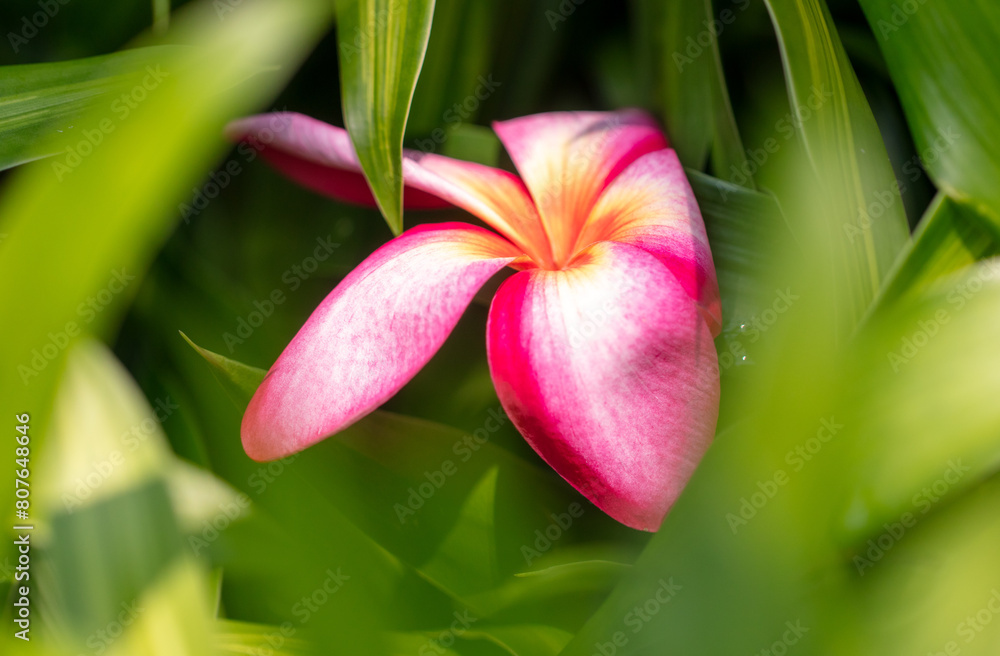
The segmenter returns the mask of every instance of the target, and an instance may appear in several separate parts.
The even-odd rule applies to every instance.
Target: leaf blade
[[[950,196],[973,206],[1000,227],[1000,190],[995,183],[1000,171],[1000,121],[995,110],[1000,103],[1000,73],[995,64],[1000,55],[996,34],[1000,29],[1000,6],[988,0],[974,0],[958,3],[920,3],[914,12],[902,12],[898,4],[885,0],[861,0],[861,5],[883,52],[925,168],[936,184]]]
[[[59,62],[0,67],[0,171],[55,153],[50,140],[56,134],[70,131],[87,112],[102,102],[110,104],[108,94],[131,77],[144,74],[143,67],[161,61],[173,48],[162,46],[134,49],[97,57]]]
[[[350,135],[366,178],[373,191],[377,203],[391,230],[398,235],[403,226],[402,189],[402,147],[407,118],[429,38],[435,0],[413,0],[407,3],[396,0],[337,0],[337,33],[341,51],[340,70],[345,124]]]
[[[864,315],[909,235],[898,186],[878,126],[842,45],[824,0],[765,0],[779,42],[790,104],[797,120],[793,121],[815,178],[793,215],[814,223],[807,228],[815,231],[817,224],[828,234],[832,263],[848,281],[846,288],[836,287],[838,310],[843,310],[843,330],[850,331]]]

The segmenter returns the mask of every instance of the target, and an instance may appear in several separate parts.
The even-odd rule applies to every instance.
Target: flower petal
[[[425,365],[448,336],[481,285],[521,253],[505,240],[479,227],[458,223],[420,225],[381,247],[346,277],[316,309],[273,366],[252,399],[243,418],[241,434],[246,454],[258,461],[276,459],[301,450],[341,430],[389,399]]]
[[[346,202],[373,208],[377,206],[370,188],[361,171],[361,167],[347,131],[301,114],[290,112],[280,112],[247,117],[234,121],[226,127],[226,136],[233,141],[243,141],[256,150],[277,169],[300,184],[321,194]],[[404,188],[404,206],[415,209],[435,209],[451,207],[451,203],[416,188]]]
[[[667,268],[653,255],[633,246],[600,241],[570,268],[562,271],[533,270],[517,273],[502,284],[491,306],[488,328],[488,353],[493,381],[505,410],[533,448],[574,487],[619,522],[644,530],[656,530],[708,447],[715,430],[719,399],[719,375],[717,357],[710,331],[690,298]]]
[[[713,334],[717,336],[721,330],[721,303],[715,269],[703,220],[694,195],[678,157],[671,148],[647,154],[635,161],[612,182],[598,200],[579,237],[576,248],[581,249],[594,242],[602,240],[616,241],[635,245],[655,255],[674,275],[685,290],[698,304]]]
[[[539,262],[551,263],[551,252],[538,215],[527,189],[518,177],[508,172],[479,164],[404,149],[404,207],[416,209],[430,209],[457,206],[473,214],[498,231]],[[375,207],[374,198],[365,179],[347,131],[301,114],[287,112],[254,116],[235,121],[226,128],[227,137],[235,141],[244,141],[261,151],[264,158],[290,178],[315,191],[342,201]]]
[[[578,233],[599,195],[616,176],[637,158],[649,152],[668,147],[666,140],[656,123],[650,116],[638,110],[624,110],[616,112],[565,112],[538,114],[495,123],[494,128],[515,164],[532,195],[551,243],[557,263],[565,263],[571,254]]]
[[[553,260],[551,248],[534,204],[523,182],[514,174],[487,166],[432,154],[422,154],[406,150],[404,160],[404,178],[409,184],[445,199],[478,217],[509,239],[536,262],[551,267]]]

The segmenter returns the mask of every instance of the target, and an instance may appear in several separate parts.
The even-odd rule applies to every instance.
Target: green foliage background
[[[0,384],[11,461],[0,469],[0,507],[13,508],[14,415],[31,414],[32,641],[14,640],[14,538],[0,552],[3,654],[431,654],[547,656],[605,654],[995,654],[1000,646],[1000,482],[1000,358],[995,339],[1000,293],[994,260],[1000,235],[1000,67],[1000,6],[990,0],[766,0],[510,0],[221,0],[166,4],[123,0],[9,0],[0,11],[0,305]],[[336,282],[405,224],[470,218],[457,211],[400,214],[401,145],[502,166],[510,164],[488,127],[491,120],[557,109],[613,109],[641,106],[659,116],[685,164],[705,217],[723,292],[725,330],[718,339],[724,400],[716,442],[660,531],[652,536],[621,527],[590,505],[541,462],[498,412],[482,340],[489,295],[472,305],[441,352],[385,409],[304,453],[266,466],[249,461],[238,442],[242,410],[266,368]],[[384,214],[336,204],[295,186],[220,136],[229,119],[284,108],[349,127]],[[442,477],[430,498],[408,506],[413,490]]]

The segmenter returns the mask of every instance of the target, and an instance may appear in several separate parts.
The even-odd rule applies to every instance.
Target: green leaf
[[[222,654],[231,654],[235,656],[244,656],[251,654],[267,653],[276,656],[304,656],[315,653],[313,648],[306,641],[282,634],[282,627],[227,620],[220,620],[216,622],[213,638],[216,650]],[[289,633],[286,626],[284,634]]]
[[[71,348],[55,401],[50,438],[35,459],[34,519],[38,529],[51,535],[43,544],[44,572],[34,573],[54,630],[65,639],[81,648],[128,610],[130,620],[118,646],[124,652],[159,654],[206,654],[208,606],[199,574],[183,551],[179,525],[167,483],[176,466],[154,414],[130,376],[104,345],[86,340]],[[150,629],[158,624],[157,647],[149,647]]]
[[[421,565],[421,570],[434,581],[451,581],[460,584],[461,588],[449,590],[458,598],[463,598],[467,595],[494,586],[499,578],[499,569],[497,561],[494,510],[496,499],[498,468],[494,467],[486,472],[468,494],[462,505],[458,521],[444,538],[430,559]]]
[[[925,213],[913,236],[913,240],[901,254],[897,263],[889,275],[884,287],[872,309],[893,303],[907,293],[918,293],[926,289],[933,282],[981,259],[999,254],[1000,247],[993,233],[986,228],[985,219],[972,210],[957,203],[944,194],[939,193]]]
[[[38,447],[44,466],[37,473],[38,483],[34,498],[43,515],[72,514],[79,509],[164,476],[172,457],[154,413],[128,374],[102,344],[87,339],[71,347],[66,370],[61,377],[52,415],[51,440]],[[110,474],[100,476],[99,486],[80,485],[97,468],[96,462],[110,465]]]
[[[686,172],[696,197],[705,222],[722,297],[724,317],[745,317],[757,313],[773,294],[768,284],[769,273],[777,243],[788,242],[790,237],[781,209],[773,195],[748,189],[687,168]]]
[[[112,92],[133,78],[143,76],[147,65],[159,63],[174,49],[165,47],[135,49],[98,57],[61,62],[0,67],[0,171],[57,152],[52,137],[63,133],[83,138],[83,129],[89,127],[79,122],[87,112],[99,106],[108,107],[113,102]]]
[[[994,401],[1000,393],[1000,370],[989,354],[996,351],[996,326],[1000,318],[1000,265],[997,260],[984,260],[927,285],[921,293],[908,295],[877,317],[861,337],[855,357],[844,364],[843,404],[850,414],[843,419],[858,435],[851,463],[840,528],[847,543],[859,543],[879,532],[882,524],[900,517],[905,512],[925,512],[994,473],[1000,465],[1000,409]]]
[[[250,366],[215,353],[197,345],[181,331],[182,338],[205,359],[212,368],[213,375],[240,410],[245,410],[255,392],[268,372],[262,369]]]
[[[1000,541],[1000,479],[993,478],[976,493],[925,516],[916,511],[918,518],[903,525],[895,518],[890,533],[884,527],[877,539],[891,546],[886,550],[874,551],[868,544],[850,553],[848,568],[859,575],[853,583],[855,598],[845,601],[855,608],[868,642],[869,653],[887,656],[952,653],[968,656],[992,656],[1000,639],[1000,625],[995,622],[1000,576],[1000,565],[996,558],[996,546]],[[992,617],[990,623],[980,620]]]
[[[918,149],[922,164],[936,184],[951,197],[970,205],[990,219],[993,227],[1000,227],[1000,188],[996,183],[1000,173],[1000,117],[995,110],[1000,104],[1000,72],[996,64],[1000,57],[1000,41],[995,37],[1000,28],[1000,4],[989,0],[966,0],[962,2],[924,2],[909,4],[886,0],[861,0],[861,5],[883,52]]]
[[[488,441],[468,448],[460,430],[383,411],[377,411],[308,450],[308,456],[295,464],[297,473],[310,482],[310,492],[331,500],[364,535],[418,572],[421,577],[479,615],[500,610],[514,596],[524,599],[542,598],[554,592],[529,580],[515,589],[502,586],[504,578],[524,568],[522,547],[535,541],[534,531],[550,525],[552,512],[565,512],[576,495],[551,472],[544,471]],[[213,372],[225,389],[238,388],[251,395],[247,386],[262,379],[263,372],[192,345],[213,367]],[[589,521],[612,522],[593,509]],[[432,491],[426,499],[415,491],[429,485]],[[363,495],[357,494],[358,485],[368,491]],[[517,481],[513,488],[500,481]]]
[[[518,574],[495,591],[470,599],[474,604],[494,612],[501,610],[514,611],[537,604],[557,604],[561,598],[578,600],[589,595],[602,598],[620,579],[630,566],[623,563],[605,560],[579,560],[542,569]]]
[[[433,640],[441,634],[431,636],[421,633],[412,632],[410,633],[394,632],[386,636],[386,655],[391,656],[409,656],[413,654],[419,654],[421,649],[428,653],[432,653],[438,656],[464,656],[452,648],[442,646],[439,641]]]
[[[557,627],[538,624],[519,625],[493,626],[481,629],[474,629],[466,631],[463,637],[470,639],[483,639],[488,640],[505,650],[512,656],[557,656],[573,637],[572,633]]]
[[[752,654],[775,641],[774,631],[790,618],[798,618],[812,628],[815,598],[828,594],[828,577],[818,577],[806,546],[812,533],[809,517],[789,513],[805,490],[781,489],[734,534],[727,515],[740,512],[741,497],[758,491],[757,482],[771,480],[777,464],[782,463],[783,449],[773,459],[772,431],[785,429],[779,422],[768,421],[765,431],[755,434],[744,422],[721,432],[687,487],[637,561],[623,573],[616,587],[565,649],[564,656],[589,656],[621,634],[616,654],[627,656],[662,653],[662,645],[669,644],[673,652],[683,654]],[[767,594],[767,603],[747,604],[754,594]],[[808,581],[809,594],[803,594],[802,581]]]
[[[170,4],[170,0],[152,0],[153,22],[153,31],[158,34],[165,32],[169,26],[170,12],[171,8]]]
[[[702,22],[707,15],[706,4],[711,5],[710,0],[668,0],[660,10],[662,14],[651,28],[663,30],[662,67],[665,124],[672,144],[681,160],[686,166],[700,170],[704,168],[712,143],[713,89],[714,61],[713,54],[704,52],[701,45],[693,58],[683,53],[688,38],[695,39],[704,29]],[[714,50],[715,40],[713,35],[710,48]]]
[[[501,145],[494,132],[490,129],[479,126],[462,124],[453,127],[441,149],[441,154],[457,159],[474,162],[490,166],[497,167]]]
[[[336,0],[338,42],[340,46],[340,71],[345,121],[364,173],[373,191],[377,203],[391,230],[398,235],[403,228],[402,189],[402,144],[411,102],[428,43],[435,3],[430,0]]]
[[[794,191],[800,195],[794,206],[783,201],[790,220],[806,222],[802,229],[823,232],[830,251],[829,268],[836,282],[834,303],[840,317],[841,334],[851,331],[867,310],[908,236],[907,223],[898,188],[879,129],[833,25],[828,8],[823,0],[766,0],[779,43],[790,102],[796,119],[792,122],[802,142],[813,174],[811,182]]]
[[[730,172],[743,171],[740,177],[750,189],[754,188],[752,175],[745,175],[747,158],[737,128],[726,86],[715,32],[707,27],[714,19],[711,0],[670,0],[660,3],[649,0],[639,0],[636,16],[644,42],[651,43],[658,61],[647,66],[660,71],[663,84],[663,103],[666,128],[672,144],[685,166],[702,170],[711,152],[714,173],[720,177],[737,178]],[[709,38],[708,46],[702,43],[702,38]]]
[[[113,126],[87,154],[75,160],[67,155],[23,166],[6,181],[5,192],[0,199],[0,232],[7,234],[0,247],[0,312],[20,319],[6,327],[1,348],[3,361],[12,364],[0,371],[0,393],[38,411],[36,426],[39,440],[45,437],[45,418],[40,409],[48,406],[65,349],[57,348],[55,359],[39,355],[54,337],[53,347],[82,332],[103,335],[113,329],[138,286],[140,277],[179,218],[178,205],[229,146],[221,136],[225,123],[252,111],[268,100],[318,38],[329,15],[328,9],[309,0],[250,3],[220,22],[210,3],[193,3],[176,15],[171,38],[193,44],[188,48],[159,49],[145,88],[126,80],[108,92],[117,95],[142,89],[144,100],[126,113],[99,102],[78,121],[77,128],[101,132],[101,124]],[[85,313],[87,300],[103,292],[113,299],[98,313]],[[264,67],[282,64],[280,73],[261,74]],[[56,143],[56,150],[71,144],[64,141]],[[22,272],[33,271],[27,280]]]
[[[181,555],[182,543],[178,527],[173,517],[168,493],[163,480],[156,480],[129,488],[126,494],[115,494],[75,512],[57,514],[52,518],[51,528],[55,546],[48,552],[54,576],[59,582],[62,609],[77,634],[82,637],[103,626],[114,617],[122,601],[134,599]]]
[[[426,56],[415,90],[406,132],[418,136],[428,136],[436,129],[444,130],[445,148],[450,142],[456,129],[474,123],[481,105],[496,90],[483,84],[480,78],[487,79],[491,72],[492,36],[496,13],[496,0],[437,0],[434,7],[433,28],[428,41]],[[451,109],[456,103],[463,107],[460,116]],[[505,89],[501,80],[499,89]],[[435,146],[443,145],[434,140]],[[470,108],[470,98],[474,107]]]

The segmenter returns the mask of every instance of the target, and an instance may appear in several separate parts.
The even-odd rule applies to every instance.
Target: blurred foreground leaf
[[[176,468],[155,416],[129,375],[104,346],[88,340],[72,348],[56,400],[51,436],[42,459],[47,465],[34,476],[36,538],[42,543],[41,566],[33,572],[47,614],[44,637],[72,646],[116,654],[208,654],[207,641],[209,612],[203,573],[184,553],[174,503],[168,491],[168,482]]]
[[[472,639],[478,638],[488,640],[499,646],[512,656],[555,656],[559,654],[572,637],[572,633],[551,626],[526,624],[490,627],[485,629],[468,631],[464,637]]]
[[[306,642],[287,635],[289,631],[287,627],[272,626],[227,620],[219,620],[216,624],[214,635],[214,643],[218,653],[239,656],[267,653],[271,656],[302,656],[313,653]]]
[[[806,150],[808,161],[815,175],[815,183],[799,191],[800,203],[785,208],[797,234],[800,221],[817,222],[827,234],[834,260],[827,265],[833,277],[841,334],[849,333],[865,313],[909,235],[899,190],[878,126],[838,36],[824,0],[766,0],[779,41],[795,128]],[[839,261],[849,262],[849,266],[841,270]]]
[[[874,320],[859,345],[857,358],[845,372],[845,405],[853,414],[846,420],[858,427],[860,437],[853,459],[852,488],[843,508],[843,526],[850,540],[860,543],[906,512],[922,515],[955,498],[956,493],[974,486],[1000,468],[1000,407],[993,401],[1000,392],[1000,369],[995,358],[996,326],[1000,318],[1000,262],[986,260],[939,279]]]
[[[862,546],[851,561],[852,569],[861,571],[856,604],[873,653],[886,656],[904,656],[912,654],[960,654],[964,656],[994,656],[1000,643],[1000,623],[995,621],[1000,603],[1000,565],[996,557],[996,546],[1000,541],[1000,482],[995,477],[980,489],[939,512],[902,524],[897,516],[891,527]]]
[[[146,74],[145,66],[163,63],[163,57],[170,56],[171,48],[151,47],[125,51],[104,56],[61,62],[0,67],[0,170],[56,153],[53,137],[58,133],[82,134],[86,126],[79,123],[88,112],[99,106],[111,107],[116,99],[112,93],[128,81],[134,83]]]
[[[330,13],[318,3],[297,0],[247,4],[220,23],[210,3],[193,4],[176,16],[173,35],[194,45],[184,49],[157,49],[152,71],[143,69],[141,82],[126,82],[111,93],[128,95],[131,105],[95,106],[81,119],[82,133],[52,143],[66,154],[22,167],[7,180],[0,201],[0,282],[0,312],[20,319],[8,325],[0,348],[5,366],[0,373],[0,394],[8,403],[16,399],[20,406],[10,412],[32,412],[36,440],[44,443],[51,394],[65,349],[84,332],[103,336],[116,324],[127,302],[139,287],[138,279],[179,218],[177,205],[228,146],[220,135],[226,122],[265,103],[314,43]],[[264,67],[283,64],[280,74],[259,75]],[[8,500],[12,486],[0,496]]]
[[[248,3],[221,22],[210,2],[189,3],[177,16],[170,39],[187,43],[192,47],[149,50],[156,60],[139,70],[139,79],[121,78],[102,103],[91,104],[76,124],[78,130],[43,143],[40,152],[61,152],[59,156],[25,165],[5,179],[0,203],[0,313],[18,320],[5,323],[0,359],[7,364],[0,372],[0,394],[9,413],[31,413],[33,445],[40,455],[32,460],[33,472],[41,478],[53,456],[47,449],[54,392],[67,354],[84,334],[107,335],[116,326],[144,271],[180,216],[176,206],[229,146],[221,136],[224,124],[256,109],[278,89],[319,36],[330,12],[319,3],[294,1]],[[208,634],[186,615],[200,615],[198,581],[189,561],[173,559],[180,571],[180,583],[158,577],[155,567],[135,568],[120,552],[143,544],[139,538],[121,539],[116,547],[101,547],[103,539],[118,539],[131,525],[95,509],[79,510],[62,525],[77,544],[58,544],[57,562],[68,564],[68,577],[85,576],[89,585],[103,584],[96,564],[120,568],[107,582],[127,580],[134,589],[142,581],[164,586],[163,603],[177,610],[176,617],[137,622],[148,630],[142,644],[159,642],[148,647],[117,642],[119,653],[202,653],[208,646]],[[151,557],[171,545],[164,536],[177,533],[163,503],[167,493],[163,482],[151,482],[148,495],[122,493],[121,502],[147,504],[126,514],[161,527],[146,537],[161,541],[145,555]],[[98,588],[90,590],[74,587],[56,591],[52,599],[64,595],[72,616],[61,618],[69,626],[100,628],[110,621],[104,601],[112,599]],[[109,504],[115,503],[113,478],[99,487]],[[190,630],[184,648],[170,637],[173,630]],[[0,500],[11,508],[14,485],[4,485]],[[8,539],[0,558],[10,556],[14,544]],[[261,75],[262,70],[278,64],[282,71]],[[106,98],[128,97],[118,106]],[[7,481],[13,470],[7,468],[0,478]]]

